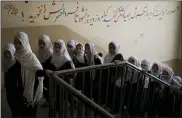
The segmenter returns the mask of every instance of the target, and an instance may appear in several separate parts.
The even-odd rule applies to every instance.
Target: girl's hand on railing
[[[57,73],[55,71],[47,70],[45,71],[47,76],[50,77],[57,75]]]
[[[116,60],[115,59],[114,64],[118,65],[123,61],[117,60]]]
[[[178,93],[180,90],[181,89],[177,86],[173,85],[172,87],[171,85],[170,92],[171,93]]]

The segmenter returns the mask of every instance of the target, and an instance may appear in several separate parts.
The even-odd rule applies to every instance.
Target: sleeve
[[[47,75],[46,74],[45,70],[37,70],[36,72],[36,76],[38,77],[42,77]]]
[[[121,54],[120,54],[116,55],[116,56],[113,60],[113,61],[117,60],[124,61],[123,55]]]
[[[98,58],[96,58],[95,61],[95,65],[99,65],[102,64],[100,59]]]

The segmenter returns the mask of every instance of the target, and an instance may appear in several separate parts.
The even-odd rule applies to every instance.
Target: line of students
[[[64,40],[57,40],[53,43],[53,47],[49,36],[44,34],[40,36],[38,41],[39,47],[38,56],[36,57],[34,53],[33,53],[29,44],[29,39],[27,34],[23,32],[20,32],[15,35],[14,40],[14,45],[9,43],[6,49],[5,47],[4,56],[5,84],[7,95],[7,99],[12,112],[13,117],[36,117],[37,106],[37,102],[39,102],[43,94],[46,99],[48,105],[49,101],[49,76],[56,74],[52,71],[57,71],[61,70],[70,69],[106,63],[116,63],[124,60],[122,54],[118,51],[120,51],[120,45],[115,41],[111,41],[109,44],[109,53],[104,57],[104,63],[102,59],[97,53],[95,45],[91,43],[86,43],[85,46],[73,40],[68,41],[67,48]],[[85,74],[81,73],[77,73],[76,77],[73,75],[69,75],[64,78],[66,82],[70,83],[70,78],[73,79],[75,78],[75,87],[76,89],[84,91],[83,93],[88,97],[93,97],[95,102],[101,101],[101,104],[109,103],[107,107],[112,108],[113,104],[109,101],[113,101],[115,83],[118,88],[121,87],[121,76],[122,76],[119,72],[121,68],[117,69],[116,73],[116,68],[112,68],[109,70],[105,69],[101,72],[105,74],[99,75],[102,74],[98,71],[85,72]],[[153,63],[150,73],[159,78],[163,72],[163,80],[170,84],[179,85],[180,87],[180,78],[174,80],[172,69],[166,66],[162,67],[162,65],[158,63]],[[149,72],[150,64],[146,59],[141,62],[141,67],[145,72]],[[139,67],[140,65],[139,61],[136,57],[131,57],[127,60],[132,64]],[[141,77],[145,80],[144,84],[144,88],[152,87],[152,84],[149,85],[149,78],[145,76],[146,77]],[[137,87],[137,73],[135,73],[135,76],[132,80],[132,85]],[[101,89],[101,94],[99,99],[98,92],[100,87]],[[132,90],[133,95],[136,91],[134,86]],[[128,74],[128,82],[130,81],[129,79],[132,73]],[[101,88],[99,85],[99,78],[101,78]],[[83,75],[86,79],[83,86]],[[106,79],[108,77],[109,87],[107,84]],[[59,88],[57,85],[57,90],[59,95]],[[115,75],[120,79],[116,80]],[[117,105],[119,100],[115,100]],[[43,92],[43,86],[46,88]],[[131,99],[133,103],[136,100]],[[81,89],[84,85],[84,90]],[[108,89],[106,91],[107,85]],[[59,97],[56,99],[59,100]]]

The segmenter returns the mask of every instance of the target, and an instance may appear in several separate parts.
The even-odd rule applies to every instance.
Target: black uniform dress
[[[93,72],[94,71],[89,71],[78,73],[77,76],[75,83],[76,88],[83,91],[82,92],[82,93],[87,96],[87,97],[91,99],[96,95],[96,91],[98,87],[97,88],[98,83],[98,79],[100,75],[100,73],[97,69],[96,72],[94,69],[95,77],[93,78],[92,79],[91,75]],[[95,55],[94,57],[94,61],[95,65],[98,65],[102,63],[100,59],[99,60],[98,55]],[[84,55],[84,60],[85,60],[84,64],[79,63],[79,66],[91,66],[89,65],[88,65],[86,57]]]
[[[20,106],[22,103],[21,96],[23,91],[22,90],[22,85],[21,74],[19,70],[20,70],[20,64],[17,60],[16,62],[13,66],[9,68],[7,72],[5,74],[5,86],[6,90],[7,100],[8,103],[12,113],[12,117],[16,117],[20,116],[20,111],[21,113],[22,107]]]
[[[60,85],[59,84],[55,84],[58,82],[54,81],[51,80],[52,85],[48,87],[52,87],[48,89],[51,89],[52,91],[50,92],[55,92],[56,90],[56,92],[53,97],[55,97],[56,101],[56,103],[55,101],[56,105],[57,111],[60,111]],[[48,70],[57,71],[59,71],[69,69],[73,69],[72,64],[71,63],[73,62],[68,61],[64,63],[64,65],[57,69],[56,68],[52,63],[49,63],[47,66]],[[68,83],[69,83],[69,79],[72,78],[73,80],[74,76],[75,75],[68,75],[64,76],[59,76],[59,77]],[[68,98],[65,99],[68,99],[69,102],[72,102],[70,100],[70,96],[68,93]],[[65,95],[64,96],[65,98]]]
[[[84,75],[81,71],[80,73],[77,73],[75,80],[75,87],[77,90],[81,90],[84,88],[82,88],[84,85],[83,86],[84,82],[83,84],[84,80],[82,79],[84,79]],[[75,67],[78,68],[87,66],[88,65],[84,63],[86,62],[83,63],[79,62],[76,58],[76,56],[73,60]],[[85,60],[85,55],[84,58]]]
[[[170,93],[170,88],[168,87],[164,87],[158,94],[159,98],[157,102],[158,102],[157,105],[158,105],[157,109],[159,118],[160,117],[179,117],[180,113],[178,112],[180,111],[174,112],[175,110],[175,102],[176,102],[178,101],[175,101],[177,97],[176,95],[174,98],[174,93]],[[174,81],[172,79],[171,85],[174,85]],[[180,105],[181,103],[178,102]],[[179,110],[179,106],[178,109]],[[176,113],[178,114],[175,114]]]
[[[109,108],[113,110],[113,101],[117,101],[118,100],[114,100],[120,97],[115,95],[117,91],[117,89],[115,85],[116,80],[121,77],[123,73],[122,74],[123,69],[120,67],[113,67],[109,69],[105,69],[102,71],[101,84],[101,90],[102,92],[100,98],[101,96],[101,102],[102,106],[104,104]],[[111,62],[112,63],[116,60],[124,61],[122,54],[117,54]]]
[[[35,106],[29,105],[27,104],[29,104],[26,99],[26,98],[23,97],[23,93],[24,89],[23,84],[20,91],[22,92],[22,93],[20,97],[21,102],[22,104],[17,105],[19,106],[21,110],[20,117],[23,118],[28,118],[32,117],[30,118],[34,118],[36,117],[37,109],[37,104],[33,105]],[[37,88],[39,83],[38,78],[39,77],[44,77],[46,75],[45,70],[37,70],[36,73],[35,77],[34,90],[34,94],[35,96],[35,92]],[[16,70],[18,74],[17,76],[21,78],[22,81],[21,72],[21,66],[18,67],[20,68],[16,68]]]
[[[43,92],[44,97],[48,103],[49,102],[49,77],[47,76],[44,77],[44,91]],[[43,69],[49,69],[49,66],[52,58],[52,56],[47,59],[44,63],[41,63],[43,67]],[[45,88],[47,88],[45,89]],[[46,90],[46,89],[48,89]]]

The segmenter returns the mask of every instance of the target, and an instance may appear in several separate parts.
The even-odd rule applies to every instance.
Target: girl
[[[176,106],[173,105],[175,105],[174,102],[174,94],[171,94],[170,92],[170,88],[163,85],[162,85],[161,89],[159,93],[160,98],[159,101],[159,105],[158,103],[159,107],[158,109],[159,115],[158,113],[159,117],[176,117],[174,116],[180,117],[178,116],[176,115],[180,113],[181,112],[177,113],[177,111],[174,115],[173,110],[174,109],[176,109]],[[163,76],[162,80],[167,83],[171,85],[174,85],[180,87],[180,85],[173,77],[173,71],[169,66],[165,65],[163,66],[163,70],[162,72]],[[179,102],[175,100],[175,101],[179,103]],[[180,110],[179,108],[178,110]]]
[[[145,59],[141,61],[141,65],[142,71],[143,74],[140,74],[141,76],[140,75],[139,80],[137,84],[139,85],[137,85],[138,89],[137,91],[136,106],[137,114],[141,116],[142,116],[146,115],[147,105],[147,97],[149,82],[149,77],[144,74],[146,73],[150,73],[149,68],[150,70],[150,62],[147,60]]]
[[[76,41],[74,40],[68,40],[67,45],[68,52],[72,60],[74,59],[76,46]]]
[[[137,84],[138,76],[139,72],[128,67],[128,69],[126,77],[125,84],[124,82],[122,86],[121,83],[121,79],[118,79],[116,82],[117,89],[116,94],[117,98],[116,96],[115,106],[115,110],[114,113],[118,113],[120,107],[125,108],[123,107],[127,108],[127,109],[131,116],[135,116],[135,110],[134,108],[136,95],[137,89]],[[140,63],[138,59],[135,57],[131,56],[128,58],[128,62],[137,67],[140,67]],[[120,106],[121,98],[121,87],[124,88],[125,86],[125,90],[124,97],[123,106]],[[124,110],[123,112],[124,115]],[[123,110],[125,109],[121,109]]]
[[[152,67],[151,68],[151,74],[160,79],[161,79],[162,71],[162,64],[160,63],[153,63]],[[153,80],[154,79],[150,80],[153,81]]]
[[[22,93],[22,83],[19,69],[20,67],[20,63],[17,61],[16,60],[14,55],[15,53],[15,49],[14,45],[9,43],[5,49],[4,51],[4,55],[3,64],[5,75],[5,84],[7,99],[9,105],[12,113],[12,117],[19,117],[20,115],[21,109],[22,108],[18,106],[21,104],[22,104],[21,101],[20,97]]]
[[[39,47],[38,50],[39,48],[38,53],[38,58],[41,63],[43,67],[43,69],[48,69],[48,64],[49,66],[52,57],[53,51],[53,47],[49,36],[44,34],[40,36],[38,42]],[[43,92],[44,98],[46,99],[46,103],[42,106],[44,107],[48,106],[49,100],[49,79],[46,75],[44,78],[44,86],[45,88]]]
[[[76,47],[76,53],[74,63],[76,68],[88,66],[85,64],[85,57],[86,59],[84,52],[84,46],[82,44],[78,43]],[[83,74],[84,73],[77,73],[76,79],[75,82],[75,88],[79,90],[80,90],[84,89],[82,88],[83,82],[83,77],[84,79]]]
[[[51,62],[48,67],[51,70],[55,71],[59,71],[69,69],[74,69],[75,67],[69,54],[68,53],[65,43],[63,40],[59,39],[60,40],[56,40],[54,43],[53,55],[51,61]],[[61,86],[57,85],[54,81],[52,87],[56,87],[56,106],[58,111],[60,112],[60,87]],[[59,76],[68,83],[71,83],[71,79],[75,78],[74,77],[73,75],[68,75],[64,76]],[[68,94],[68,99],[71,103],[70,99],[70,96]],[[53,90],[52,92],[54,92]]]
[[[48,70],[44,71],[39,61],[35,55],[32,51],[30,46],[29,43],[29,39],[27,34],[23,32],[20,32],[16,34],[14,39],[14,43],[16,50],[15,56],[17,60],[20,64],[21,66],[19,70],[17,67],[18,74],[19,72],[21,77],[23,88],[23,96],[21,100],[23,100],[23,110],[21,113],[21,117],[36,117],[37,108],[37,104],[41,98],[43,93],[43,81],[44,77],[46,74],[50,76],[54,73],[53,72]]]
[[[150,81],[148,93],[147,100],[147,108],[148,116],[151,117],[155,117],[156,113],[156,107],[158,103],[157,104],[158,98],[158,97],[155,93],[156,87],[157,89],[160,85],[159,82],[155,81],[156,80],[151,78]],[[162,68],[163,70],[162,65],[161,63],[155,63],[157,62],[153,63],[152,67],[151,68],[151,74],[156,77],[156,78],[161,79],[162,75]]]
[[[96,70],[98,71],[92,70],[90,73],[86,72],[85,75],[87,79],[86,78],[85,84],[86,87],[84,88],[85,90],[85,95],[90,98],[92,98],[92,94],[93,96],[93,98],[96,99],[97,95],[96,96],[97,92],[96,92],[98,88],[98,80],[100,76],[100,71]],[[97,53],[95,45],[91,43],[87,43],[86,45],[85,43],[85,52],[86,56],[85,63],[87,66],[97,65],[102,64],[102,59]],[[93,91],[93,95],[92,93]]]
[[[111,109],[113,110],[113,105],[112,107],[113,101],[116,97],[114,96],[115,86],[115,82],[118,78],[122,76],[121,69],[120,67],[116,68],[118,67],[113,67],[109,69],[105,69],[101,72],[103,73],[102,76],[101,85],[102,85],[101,89],[102,93],[101,95],[102,99],[101,97],[103,103],[102,104],[108,103],[106,105],[106,106]],[[104,63],[114,63],[118,61],[124,61],[122,54],[120,52],[120,44],[115,41],[111,41],[108,46],[108,50],[109,50],[108,54],[106,55],[104,59]],[[107,98],[107,102],[106,100]]]

